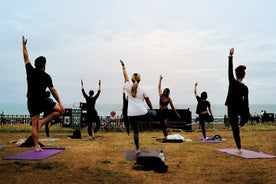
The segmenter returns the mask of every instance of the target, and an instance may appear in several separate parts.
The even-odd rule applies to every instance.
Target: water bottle
[[[159,158],[164,162],[165,162],[165,155],[162,149],[161,149],[159,154]]]

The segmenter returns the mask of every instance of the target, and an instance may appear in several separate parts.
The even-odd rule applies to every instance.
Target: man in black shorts
[[[22,36],[23,52],[24,59],[27,77],[27,103],[28,109],[32,123],[32,129],[31,131],[35,147],[35,151],[41,151],[38,141],[39,137],[39,132],[41,128],[45,123],[50,121],[58,117],[64,113],[64,108],[60,99],[57,91],[54,87],[50,75],[45,72],[46,58],[42,56],[36,58],[35,63],[35,68],[31,65],[27,49],[26,47],[27,41],[24,36]],[[47,100],[45,96],[45,92],[48,87],[51,93],[57,102],[57,105],[55,102]],[[50,109],[51,113],[42,119],[40,119],[40,113],[42,112],[49,111]]]

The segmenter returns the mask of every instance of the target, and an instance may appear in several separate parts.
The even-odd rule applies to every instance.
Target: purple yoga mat
[[[38,152],[35,152],[34,149],[20,153],[3,158],[3,160],[42,160],[57,154],[65,150],[65,148],[42,148],[42,151]]]
[[[219,151],[233,155],[238,156],[244,158],[252,159],[253,158],[276,158],[276,156],[270,155],[264,153],[256,152],[249,150],[242,149],[242,154],[238,154],[237,151],[237,149],[233,148],[226,148],[222,149],[216,149]]]

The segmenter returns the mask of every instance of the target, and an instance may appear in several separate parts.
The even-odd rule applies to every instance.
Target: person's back
[[[60,98],[57,91],[53,85],[51,77],[45,72],[46,58],[42,56],[38,57],[35,61],[35,68],[31,65],[26,45],[27,45],[27,39],[22,35],[23,56],[26,70],[27,78],[27,103],[28,109],[32,123],[32,127],[31,131],[35,147],[35,151],[42,151],[38,143],[39,136],[39,132],[42,126],[46,123],[56,118],[61,115],[65,111]],[[57,104],[48,100],[45,100],[45,92],[48,87],[57,102]],[[53,111],[48,115],[41,119],[40,117],[40,113],[46,110]]]
[[[229,88],[227,98],[225,104],[227,106],[237,108],[239,108],[244,105],[242,104],[245,103],[245,98],[248,94],[248,87],[243,83],[241,83],[236,80],[229,82]]]
[[[152,111],[153,108],[150,100],[149,97],[145,91],[138,87],[139,85],[140,80],[140,76],[138,73],[134,73],[131,78],[132,84],[130,83],[128,75],[125,68],[124,61],[120,60],[123,71],[123,73],[125,84],[125,88],[127,93],[128,99],[128,110],[127,110],[129,121],[134,132],[134,141],[136,148],[136,154],[140,154],[139,141],[139,123],[141,119],[143,116],[148,114],[148,111],[144,105],[144,99],[149,107]]]
[[[128,116],[136,116],[143,115],[147,113],[147,110],[144,104],[144,99],[148,97],[146,92],[143,89],[139,88],[141,87],[137,88],[137,92],[135,97],[132,96],[131,91],[131,87],[132,87],[130,82],[129,82],[127,83],[126,84],[126,90],[128,98],[128,108],[127,113],[128,111]]]
[[[95,108],[95,105],[96,101],[100,94],[101,90],[101,80],[99,80],[98,87],[98,91],[96,95],[94,97],[94,91],[92,90],[89,91],[89,97],[85,92],[83,82],[83,80],[81,80],[81,90],[83,95],[86,100],[87,106],[87,111],[86,118],[88,126],[88,130],[89,140],[91,140],[95,139],[97,133],[100,127],[100,119],[97,112]],[[92,133],[92,122],[96,122],[96,126],[94,129],[94,136]]]
[[[26,64],[27,80],[28,88],[27,93],[27,97],[30,98],[38,100],[40,100],[44,98],[45,92],[48,86],[49,88],[53,86],[51,77],[50,76],[50,75],[45,72],[43,68],[45,68],[46,59],[42,56],[39,56],[35,61],[36,68],[35,68],[29,63]]]

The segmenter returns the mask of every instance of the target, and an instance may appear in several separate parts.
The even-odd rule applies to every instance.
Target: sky
[[[0,2],[0,63],[0,82],[1,88],[0,103],[26,103],[26,75],[22,51],[22,34],[28,39],[27,47],[32,64],[36,57],[43,55],[47,58],[46,71],[51,75],[55,87],[58,91],[63,104],[71,104],[85,101],[81,93],[80,79],[83,79],[85,91],[98,89],[98,80],[102,80],[102,92],[96,103],[103,104],[115,104],[122,103],[122,90],[124,82],[120,63],[120,59],[124,60],[129,77],[136,72],[141,74],[140,87],[147,91],[153,104],[158,104],[158,81],[161,73],[164,77],[162,81],[162,89],[169,87],[174,104],[193,104],[197,103],[193,93],[194,83],[198,81],[198,94],[205,90],[208,94],[208,100],[214,104],[224,104],[227,93],[228,85],[227,71],[229,48],[234,47],[234,67],[243,64],[247,66],[244,82],[249,87],[249,104],[276,104],[276,82],[276,26],[275,22],[276,14],[276,2],[272,0],[234,0],[230,1],[214,0],[102,0],[57,0],[38,1],[32,0],[10,0]]]

